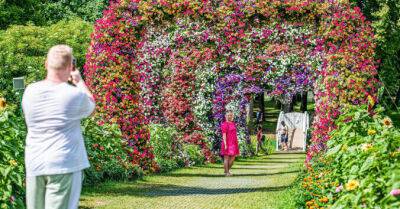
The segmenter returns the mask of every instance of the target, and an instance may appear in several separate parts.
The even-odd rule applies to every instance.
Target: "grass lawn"
[[[232,171],[235,175],[232,177],[224,177],[223,172],[222,164],[211,164],[180,169],[170,173],[146,176],[144,179],[133,182],[109,182],[93,187],[85,187],[81,198],[80,209],[103,208],[112,208],[116,209],[133,208],[191,209],[193,208],[206,209],[211,208],[215,209],[232,208],[266,208],[277,209],[281,208],[285,209],[294,208],[294,203],[291,196],[290,187],[295,179],[304,160],[304,154],[286,153],[275,153],[271,155],[238,160],[235,164]]]

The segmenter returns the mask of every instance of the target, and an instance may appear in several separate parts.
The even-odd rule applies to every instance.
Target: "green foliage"
[[[387,107],[394,106],[393,103],[397,92],[400,88],[400,14],[400,1],[396,0],[367,0],[363,1],[357,0],[352,0],[357,6],[361,7],[364,14],[372,23],[375,33],[377,44],[376,57],[381,63],[379,67],[379,77],[383,83],[387,91],[383,94],[382,100]]]
[[[102,16],[102,12],[108,4],[108,0],[50,0],[43,3],[39,4],[40,16],[44,24],[51,24],[59,21],[65,19],[69,19],[77,17],[81,18],[86,21],[93,22]]]
[[[51,46],[58,44],[69,44],[74,50],[74,55],[78,61],[78,66],[82,66],[85,61],[85,55],[90,39],[90,35],[92,31],[92,24],[78,19],[67,21],[62,21],[47,27],[40,27],[31,25],[25,26],[13,26],[5,31],[0,32],[0,93],[9,101],[16,101],[15,95],[12,91],[12,78],[15,77],[25,76],[28,83],[43,79],[45,75],[44,63],[47,52]]]
[[[150,127],[150,133],[151,137],[150,140],[153,151],[157,165],[159,166],[160,172],[165,172],[170,171],[177,168],[187,166],[191,166],[197,164],[203,164],[205,160],[204,156],[201,151],[198,145],[192,145],[182,142],[175,140],[178,134],[176,129],[172,127],[167,127],[163,125],[159,124],[151,124]]]
[[[133,166],[129,160],[127,155],[128,151],[124,145],[119,127],[115,124],[111,125],[107,124],[100,126],[96,124],[95,119],[91,118],[84,121],[82,125],[84,135],[84,139],[88,154],[91,167],[85,170],[85,184],[93,184],[107,180],[127,180],[143,176],[143,171],[137,166]]]
[[[186,159],[186,164],[187,166],[203,164],[205,161],[206,160],[204,155],[198,145],[190,144],[184,144],[183,148],[184,152],[186,155],[187,161]]]
[[[41,26],[53,24],[62,20],[68,20],[76,18],[79,18],[89,22],[93,22],[102,16],[102,11],[107,7],[109,0],[49,0],[45,1],[37,0],[0,0],[0,29],[5,29],[11,25],[25,25],[30,23]]]
[[[327,159],[330,163],[326,178],[344,186],[344,190],[334,194],[336,200],[331,208],[345,208],[361,206],[368,208],[372,208],[379,206],[382,208],[399,208],[400,204],[399,199],[390,195],[391,189],[400,189],[400,133],[399,129],[395,129],[390,119],[381,115],[382,108],[376,109],[376,114],[371,116],[366,106],[360,107],[350,107],[337,121],[338,129],[331,133],[332,139],[328,142],[329,150],[326,154]],[[352,190],[347,183],[353,180],[359,182],[359,186]],[[330,192],[334,191],[333,187]]]
[[[150,141],[153,148],[153,153],[155,157],[155,160],[160,169],[161,172],[165,172],[179,167],[178,163],[180,160],[178,149],[178,145],[175,142],[174,138],[176,137],[177,131],[172,127],[167,127],[158,124],[150,125],[150,133],[151,137]]]
[[[400,189],[400,130],[394,127],[389,117],[383,115],[383,108],[378,107],[372,115],[368,110],[366,105],[362,106],[350,106],[345,108],[343,113],[336,121],[337,129],[331,132],[331,138],[328,142],[328,147],[327,152],[319,157],[308,169],[308,175],[304,177],[296,199],[298,204],[304,207],[304,203],[308,207],[329,207],[333,209],[356,208],[400,208],[400,197],[390,194],[392,190]]]
[[[26,129],[25,124],[22,118],[18,117],[13,113],[16,111],[9,109],[4,110],[0,110],[0,182],[0,208],[24,208],[25,187],[24,186],[24,145],[26,133]]]
[[[33,16],[30,8],[34,7],[34,2],[38,0],[20,0],[16,1],[10,0],[0,0],[0,29],[4,29],[8,26],[12,24],[16,25],[17,24],[23,24],[28,20],[32,20],[36,19],[34,14]]]

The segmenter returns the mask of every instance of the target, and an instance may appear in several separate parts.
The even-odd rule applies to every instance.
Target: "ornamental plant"
[[[324,154],[319,156],[319,162],[312,165],[308,176],[303,179],[302,186],[300,193],[301,198],[300,204],[308,208],[315,207],[344,208],[398,208],[400,205],[399,197],[396,192],[399,188],[400,184],[400,168],[399,164],[400,156],[400,130],[393,126],[390,118],[383,115],[383,108],[379,107],[373,110],[369,110],[367,105],[360,106],[348,106],[340,117],[336,121],[337,129],[331,132],[331,140],[327,143],[328,151]]]
[[[86,149],[88,154],[91,167],[84,170],[85,174],[84,184],[93,185],[97,183],[106,181],[107,180],[131,180],[136,178],[140,178],[143,174],[143,170],[137,165],[133,165],[126,154],[130,150],[125,150],[129,147],[124,146],[124,144],[119,127],[115,124],[104,123],[101,127],[96,123],[97,119],[95,118],[84,119],[82,123],[82,128]]]
[[[0,208],[24,208],[25,196],[24,153],[24,144],[26,133],[26,129],[25,124],[22,118],[16,116],[15,111],[12,107],[8,107],[5,109],[0,109],[0,182]]]

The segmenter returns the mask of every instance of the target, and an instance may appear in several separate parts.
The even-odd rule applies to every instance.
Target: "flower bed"
[[[0,208],[24,208],[25,191],[24,160],[24,145],[26,133],[25,123],[21,117],[17,117],[12,109],[12,108],[3,109],[0,106],[0,177]]]
[[[368,111],[368,106],[363,106],[350,106],[345,108],[343,113],[336,121],[337,129],[330,134],[331,138],[327,145],[328,151],[314,159],[308,173],[301,182],[301,188],[297,195],[298,199],[299,207],[314,208],[330,208],[334,209],[343,208],[400,208],[400,196],[399,192],[400,186],[400,130],[394,128],[390,119],[382,115],[382,109],[378,107],[374,112]]]

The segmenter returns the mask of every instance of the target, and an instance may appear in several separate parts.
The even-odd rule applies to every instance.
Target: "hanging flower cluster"
[[[372,97],[376,102],[376,96],[378,81],[375,77],[377,73],[375,62],[373,59],[375,46],[373,39],[374,36],[371,27],[369,27],[359,8],[352,9],[349,5],[336,4],[331,6],[331,13],[322,16],[325,21],[321,22],[321,28],[325,31],[320,37],[324,39],[325,45],[324,45],[326,54],[323,61],[323,65],[314,89],[315,95],[316,107],[315,118],[313,124],[314,131],[312,138],[313,143],[310,147],[307,157],[307,161],[309,161],[322,150],[326,149],[325,143],[329,138],[329,134],[335,127],[333,120],[341,114],[341,109],[347,104],[359,105],[368,103],[368,96]]]
[[[164,67],[168,62],[173,42],[169,37],[170,34],[160,29],[160,27],[165,27],[165,25],[158,25],[154,27],[148,27],[142,32],[141,37],[142,37],[141,41],[138,45],[137,55],[139,62],[137,68],[141,73],[142,77],[141,84],[142,93],[141,91],[141,98],[144,108],[144,112],[146,117],[150,123],[163,123],[162,102],[162,90],[165,83],[165,72],[163,71]]]
[[[137,27],[140,21],[140,17],[130,11],[137,11],[137,5],[133,3],[129,4],[124,4],[121,2],[113,2],[104,13],[104,17],[98,20],[95,25],[95,31],[92,35],[92,42],[87,54],[84,74],[90,89],[93,91],[95,99],[97,103],[97,114],[106,121],[110,121],[118,124],[120,128],[127,145],[130,149],[129,155],[133,165],[138,165],[146,170],[150,170],[155,168],[152,151],[149,142],[149,131],[146,126],[146,122],[140,98],[142,76],[136,69],[137,60],[135,55],[137,43],[140,42],[138,34]]]
[[[216,89],[213,102],[213,114],[215,125],[215,132],[214,147],[218,147],[219,151],[219,146],[222,138],[220,126],[225,120],[225,115],[227,111],[233,111],[235,118],[236,125],[237,123],[239,145],[242,155],[247,155],[251,153],[248,146],[250,138],[249,133],[246,122],[246,107],[248,100],[244,93],[243,85],[244,81],[244,76],[237,74],[227,74],[226,76],[220,77],[217,81],[216,85]]]
[[[200,145],[207,160],[212,160],[211,151],[208,146],[207,140],[201,132],[202,130],[197,121],[193,112],[192,104],[194,103],[195,83],[196,77],[195,70],[197,66],[202,64],[200,58],[210,56],[211,51],[208,50],[200,51],[188,44],[171,54],[169,65],[166,67],[172,69],[172,73],[168,83],[165,87],[163,95],[163,105],[164,115],[168,122],[176,127],[179,133],[183,135],[182,139],[186,142]]]

